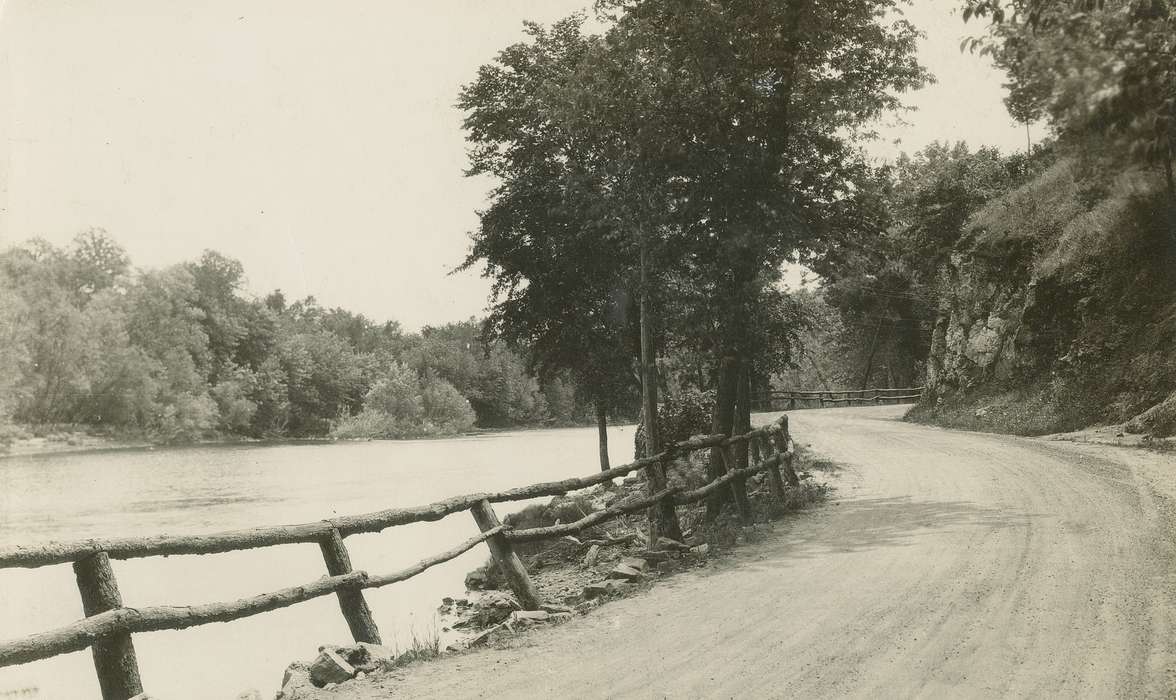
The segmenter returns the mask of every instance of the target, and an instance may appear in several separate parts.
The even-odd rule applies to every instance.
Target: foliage
[[[461,94],[473,175],[493,175],[497,182],[465,266],[481,265],[494,282],[495,304],[489,327],[491,335],[529,346],[542,373],[568,372],[595,397],[617,395],[630,381],[634,343],[632,299],[652,295],[651,324],[661,346],[712,378],[726,356],[740,357],[743,376],[754,370],[762,377],[791,363],[799,320],[798,309],[777,290],[781,262],[823,249],[829,220],[852,187],[854,140],[870,120],[900,105],[897,94],[923,84],[929,77],[913,58],[918,33],[890,0],[855,0],[835,4],[617,0],[596,3],[606,33],[585,36],[583,18],[575,16],[547,28],[527,24],[528,41],[505,48]]]
[[[841,238],[811,265],[823,278],[822,300],[837,312],[840,329],[827,339],[841,354],[836,371],[828,379],[848,388],[914,386],[921,382],[941,294],[941,274],[944,266],[966,237],[968,222],[985,204],[1022,184],[1050,165],[1054,157],[1052,148],[1040,145],[1033,154],[1002,155],[992,147],[971,151],[962,142],[952,146],[936,142],[911,157],[904,155],[894,164],[860,170],[854,197],[844,203],[847,212]]]
[[[120,431],[165,442],[181,442],[228,434],[256,437],[321,436],[342,425],[364,435],[432,435],[467,431],[473,424],[472,400],[481,426],[533,425],[581,420],[587,416],[579,387],[570,376],[553,376],[542,382],[529,371],[524,348],[513,350],[500,341],[482,341],[476,320],[405,335],[394,321],[379,323],[343,309],[323,309],[312,297],[288,302],[279,290],[257,300],[244,293],[245,275],[241,263],[209,250],[196,261],[157,270],[133,270],[125,251],[102,231],[91,229],[62,250],[40,240],[0,253],[0,432],[7,438],[20,432],[9,424],[76,423],[100,431]],[[365,410],[367,400],[384,400],[406,371],[411,378],[410,395],[420,406],[406,418],[398,410]],[[367,421],[368,429],[355,428],[356,421]]]
[[[486,336],[528,349],[530,362],[544,380],[568,373],[579,387],[585,401],[613,410],[623,410],[632,392],[632,314],[628,303],[632,286],[624,241],[615,223],[601,219],[600,204],[580,170],[580,152],[571,134],[550,118],[566,98],[559,90],[572,84],[578,66],[597,39],[582,35],[583,16],[575,15],[548,28],[527,23],[528,40],[501,51],[495,62],[481,67],[476,81],[464,87],[458,105],[468,113],[464,124],[471,145],[469,175],[494,175],[499,181],[491,194],[491,205],[480,214],[480,225],[463,268],[482,266],[484,275],[493,278],[494,303],[485,326]]]
[[[1010,76],[1008,104],[1013,115],[1026,121],[1044,113],[1065,139],[1078,140],[1097,133],[1110,140],[1120,161],[1160,164],[1164,169],[1169,196],[1176,207],[1176,183],[1173,178],[1173,161],[1176,157],[1176,12],[1171,0],[1015,0],[1007,6],[995,0],[965,0],[964,18],[979,17],[992,20],[988,38],[968,40],[965,44],[991,56]]]
[[[692,388],[686,388],[670,396],[658,406],[658,423],[663,444],[684,441],[694,436],[710,434],[715,397],[714,391],[703,391]],[[634,437],[636,454],[645,454],[645,432],[644,425],[639,425]]]
[[[358,414],[344,419],[332,428],[331,435],[338,438],[409,438],[456,434],[470,430],[474,424],[474,413],[466,399],[449,383],[432,372],[426,372],[422,377],[405,365],[395,363],[388,368],[384,377],[376,381],[364,397],[364,410]]]

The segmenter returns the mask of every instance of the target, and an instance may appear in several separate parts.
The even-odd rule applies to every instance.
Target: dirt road
[[[797,441],[846,466],[832,480],[837,489],[830,503],[778,525],[772,537],[710,573],[674,577],[650,593],[610,604],[575,622],[531,634],[525,647],[455,656],[418,666],[365,690],[362,697],[433,697],[550,698],[973,697],[1174,698],[1176,689],[1176,458],[1141,451],[942,430],[897,422],[905,406],[794,412],[791,420]]]

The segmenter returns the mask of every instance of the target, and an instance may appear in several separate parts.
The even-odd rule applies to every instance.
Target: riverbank
[[[30,426],[15,426],[8,441],[0,446],[0,459],[7,456],[28,456],[102,451],[122,449],[150,448],[156,444],[149,440],[129,435],[109,435],[93,434],[84,430],[72,429],[51,429],[37,430]]]
[[[111,451],[117,450],[228,445],[255,445],[318,444],[375,442],[438,441],[456,438],[583,428],[588,425],[554,423],[549,425],[502,428],[480,428],[454,435],[436,435],[413,438],[366,438],[298,437],[255,438],[225,433],[198,440],[179,442],[165,442],[134,431],[103,433],[88,427],[15,425],[6,427],[5,441],[0,441],[0,458]],[[635,428],[633,423],[620,423],[609,428]]]

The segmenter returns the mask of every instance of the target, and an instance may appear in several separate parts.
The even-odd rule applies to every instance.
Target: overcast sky
[[[0,248],[38,235],[60,245],[90,226],[104,228],[127,248],[137,266],[159,267],[194,258],[210,247],[244,262],[253,294],[280,287],[291,298],[312,294],[325,306],[343,306],[379,320],[394,319],[411,329],[480,315],[487,303],[488,283],[473,273],[447,275],[464,255],[489,182],[463,178],[464,146],[455,99],[460,86],[499,49],[520,38],[522,20],[552,21],[588,4],[582,0],[355,0],[345,3],[299,0],[0,0]],[[977,57],[959,54],[960,39],[979,30],[951,14],[949,0],[918,0],[906,15],[929,34],[920,55],[941,82],[907,99],[919,110],[882,126],[883,140],[871,150],[885,158],[938,139],[1024,149],[1025,131],[1011,122],[1001,103],[1003,77]]]

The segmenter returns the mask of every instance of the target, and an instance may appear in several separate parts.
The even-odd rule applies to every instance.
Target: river
[[[116,451],[0,458],[0,546],[94,537],[205,533],[229,529],[312,521],[328,517],[422,504],[457,495],[589,474],[598,468],[595,428],[490,433],[452,439],[321,444],[244,445]],[[229,700],[252,688],[271,698],[289,661],[312,659],[321,644],[351,641],[334,596],[229,623],[134,636],[145,690],[166,700]],[[215,555],[141,559],[113,563],[126,606],[181,605],[228,600],[304,583],[326,574],[318,547],[307,543]],[[413,634],[428,635],[437,631],[435,610],[442,596],[462,594],[464,574],[488,556],[483,546],[407,581],[365,593],[386,643],[405,646]],[[83,615],[70,565],[0,570],[0,640],[67,625]],[[416,524],[347,539],[354,567],[378,574],[395,571],[476,534],[473,518],[460,512],[438,522]],[[99,695],[89,650],[17,667],[0,668],[0,700],[93,698]],[[623,426],[610,429],[610,454],[615,465],[632,459],[633,428]],[[496,505],[500,517],[527,504]]]

